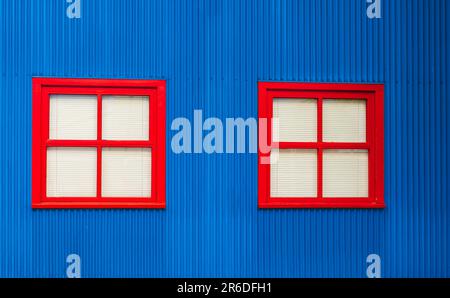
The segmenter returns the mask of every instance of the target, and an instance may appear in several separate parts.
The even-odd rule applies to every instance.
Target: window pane
[[[52,148],[47,148],[47,197],[96,197],[96,189],[97,155],[96,148]]]
[[[102,197],[151,197],[151,149],[147,148],[104,148],[102,151]]]
[[[350,99],[325,99],[323,102],[323,140],[326,142],[366,142],[366,100]]]
[[[291,149],[283,149],[281,150],[273,150],[271,154],[271,197],[317,197],[317,150]]]
[[[104,96],[102,102],[102,138],[105,140],[149,140],[149,98],[144,96]]]
[[[49,133],[50,139],[77,140],[95,140],[97,137],[97,97],[94,95],[50,95],[50,122]]]
[[[273,141],[278,142],[317,142],[317,100],[313,99],[292,99],[274,99],[273,102],[273,130],[272,128]]]
[[[368,197],[368,150],[323,150],[323,189],[324,197]]]

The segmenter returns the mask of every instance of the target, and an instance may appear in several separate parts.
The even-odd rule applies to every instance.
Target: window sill
[[[310,200],[304,201],[302,202],[294,198],[291,202],[285,201],[290,199],[283,199],[273,200],[270,202],[259,203],[258,206],[261,209],[382,209],[386,207],[383,201],[373,201],[343,202],[340,200],[350,200],[348,199],[341,199],[337,202],[330,202],[330,200],[336,200],[334,199],[330,199],[313,202]]]
[[[32,209],[165,209],[166,205],[165,203],[151,202],[42,202],[38,203],[32,203]]]

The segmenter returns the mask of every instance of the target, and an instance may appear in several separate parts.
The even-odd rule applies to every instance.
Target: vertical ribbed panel
[[[449,196],[449,68],[450,3],[445,0],[382,0],[382,19],[372,21],[366,17],[366,0],[246,0],[211,1],[163,0],[82,0],[82,19],[72,21],[65,16],[66,1],[3,0],[0,6],[0,277],[20,276],[65,277],[66,255],[73,253],[81,255],[83,277],[162,277],[166,276],[201,277],[229,276],[254,277],[365,277],[367,254],[378,253],[382,261],[382,275],[386,277],[450,277]],[[385,83],[385,187],[386,209],[379,210],[257,210],[257,156],[253,154],[173,154],[170,148],[171,138],[175,133],[168,128],[175,117],[184,117],[193,120],[193,109],[203,109],[203,117],[257,117],[257,81],[282,81]],[[167,208],[162,210],[31,210],[31,76],[160,79],[167,79]]]

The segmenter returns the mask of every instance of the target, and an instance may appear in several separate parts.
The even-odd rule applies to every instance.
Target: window
[[[32,208],[165,208],[165,81],[75,79],[55,79],[33,78],[33,97]]]
[[[296,83],[271,83],[265,82],[259,84],[259,120],[267,119],[267,128],[260,127],[260,139],[258,163],[258,200],[260,208],[384,208],[383,167],[383,107],[384,93],[382,85],[364,84],[318,84]],[[261,146],[261,139],[271,140],[267,146]]]

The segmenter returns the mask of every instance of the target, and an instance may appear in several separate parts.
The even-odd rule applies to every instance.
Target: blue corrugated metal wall
[[[365,277],[367,254],[378,253],[382,260],[382,275],[386,277],[423,277],[450,276],[449,247],[449,95],[449,29],[450,2],[443,0],[382,0],[382,19],[371,20],[366,17],[366,0],[206,1],[167,0],[155,1],[82,0],[82,17],[78,21],[66,18],[66,1],[12,1],[0,0],[0,277],[20,276],[65,277],[65,257],[71,253],[80,254],[82,262],[82,276],[185,277]],[[161,79],[167,80],[167,144],[174,133],[169,130],[172,120],[180,116],[192,119],[194,109],[203,109],[204,117],[257,117],[257,81],[372,82],[385,83],[385,194],[387,207],[383,210],[257,210],[257,158],[256,154],[176,155],[167,149],[167,210],[61,210],[31,211],[31,80],[32,76]]]

